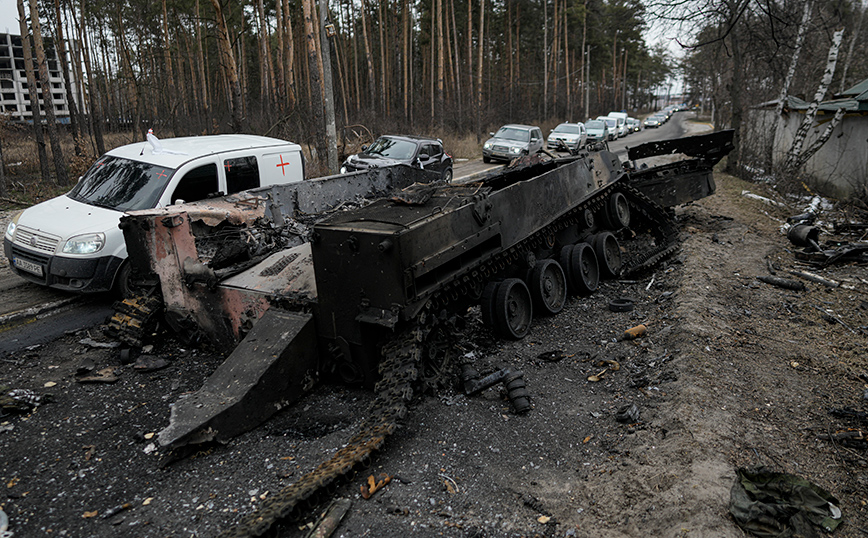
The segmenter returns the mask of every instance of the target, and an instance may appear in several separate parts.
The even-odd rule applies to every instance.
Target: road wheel
[[[596,255],[600,269],[601,276],[605,278],[614,278],[619,275],[622,264],[622,260],[620,246],[616,237],[611,232],[603,232],[593,236],[589,242],[592,246]]]
[[[115,278],[113,290],[116,297],[121,300],[133,297],[134,291],[131,282],[131,265],[127,259],[122,264]]]
[[[606,203],[604,214],[607,227],[613,231],[617,231],[621,229],[629,226],[631,218],[629,205],[627,200],[623,193],[619,192],[613,192]]]
[[[517,340],[522,338],[528,333],[532,319],[532,301],[529,290],[521,279],[511,278],[503,281],[497,285],[493,303],[494,329],[496,333],[505,338]]]
[[[551,259],[546,259],[537,262],[530,274],[528,285],[535,305],[543,314],[556,314],[563,309],[567,294],[567,284],[566,277],[562,268],[557,262]]]
[[[487,326],[493,329],[495,325],[493,310],[494,298],[499,282],[488,282],[483,289],[481,294],[480,305],[483,323]]]
[[[586,243],[579,243],[574,246],[571,256],[571,268],[574,285],[577,293],[581,295],[589,295],[597,290],[599,283],[599,277],[600,273],[597,258],[592,247]]]
[[[483,156],[483,162],[487,164],[491,162],[491,158],[486,156]]]
[[[453,177],[453,169],[451,168],[447,168],[443,173],[442,178],[444,182],[448,183],[452,181]]]

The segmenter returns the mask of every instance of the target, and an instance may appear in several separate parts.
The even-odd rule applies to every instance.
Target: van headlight
[[[492,142],[488,141],[487,140],[484,144],[484,149],[491,149],[492,145]]]
[[[5,233],[7,237],[11,240],[15,239],[14,238],[15,231],[17,227],[17,223],[20,217],[23,213],[23,211],[18,211],[9,222],[6,229]]]
[[[65,244],[62,250],[63,253],[74,254],[90,254],[98,252],[105,246],[105,233],[91,233],[71,237]]]
[[[514,154],[518,154],[522,152],[523,149],[524,148],[515,146],[510,148],[510,152]]]

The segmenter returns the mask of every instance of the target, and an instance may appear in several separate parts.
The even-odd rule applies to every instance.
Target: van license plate
[[[13,262],[14,266],[26,272],[34,274],[38,276],[43,276],[43,267],[40,265],[20,258],[14,257]]]

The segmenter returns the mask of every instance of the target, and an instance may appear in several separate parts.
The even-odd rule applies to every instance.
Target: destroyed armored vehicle
[[[677,249],[677,230],[667,209],[714,193],[712,166],[732,148],[732,131],[639,147],[633,159],[647,158],[656,152],[684,158],[637,170],[634,162],[625,167],[611,151],[578,152],[562,159],[538,154],[515,160],[509,166],[449,184],[426,171],[402,165],[265,188],[193,204],[131,213],[121,221],[136,279],[144,294],[120,305],[111,325],[127,343],[141,344],[152,318],[159,315],[189,341],[202,341],[234,351],[197,392],[173,405],[170,424],[158,437],[162,448],[176,450],[203,442],[225,440],[252,427],[300,397],[325,377],[373,387],[377,397],[359,432],[329,460],[285,490],[269,498],[258,513],[245,518],[230,534],[257,533],[293,510],[303,499],[347,473],[379,447],[407,411],[406,404],[419,387],[437,387],[459,367],[450,343],[468,307],[479,305],[484,323],[500,337],[518,339],[531,332],[534,317],[557,314],[571,295],[593,294],[602,278],[619,277],[651,266]],[[520,374],[504,374],[508,390],[526,399]]]

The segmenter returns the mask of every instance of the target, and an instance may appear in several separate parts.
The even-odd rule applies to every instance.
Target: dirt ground
[[[464,347],[484,374],[505,366],[522,370],[534,403],[531,412],[516,416],[498,387],[469,398],[454,389],[417,399],[404,423],[372,463],[333,494],[353,501],[335,536],[567,537],[746,536],[727,513],[736,468],[761,465],[808,479],[837,496],[845,520],[834,534],[840,538],[868,536],[868,452],[818,438],[845,428],[868,430],[868,357],[868,274],[864,265],[838,264],[826,270],[802,265],[779,228],[785,217],[800,212],[802,206],[774,207],[742,195],[743,190],[782,200],[767,188],[717,174],[718,194],[676,211],[682,235],[682,251],[635,281],[606,281],[591,298],[572,298],[558,317],[536,319],[530,335],[518,343],[493,340],[484,329],[471,330]],[[1,359],[0,385],[31,389],[54,397],[34,412],[0,418],[0,505],[15,536],[170,537],[214,536],[334,452],[354,433],[372,396],[364,390],[326,385],[262,426],[227,443],[161,469],[153,435],[168,425],[169,405],[182,394],[196,390],[221,358],[163,338],[152,354],[167,359],[169,367],[146,374],[119,364],[115,352],[80,343],[87,336],[104,341],[98,326]],[[789,291],[756,280],[770,269],[795,280],[788,270],[808,270],[841,283],[836,289],[806,281],[806,291]],[[73,377],[80,366],[117,367],[116,384],[80,384]],[[306,536],[324,504],[272,532],[285,537]],[[358,492],[368,475],[388,473],[392,481],[367,501]],[[610,312],[609,301],[627,295],[637,302],[633,312]],[[624,330],[643,323],[648,335],[632,341],[618,341]],[[614,415],[626,405],[636,405],[639,418],[622,424]]]

